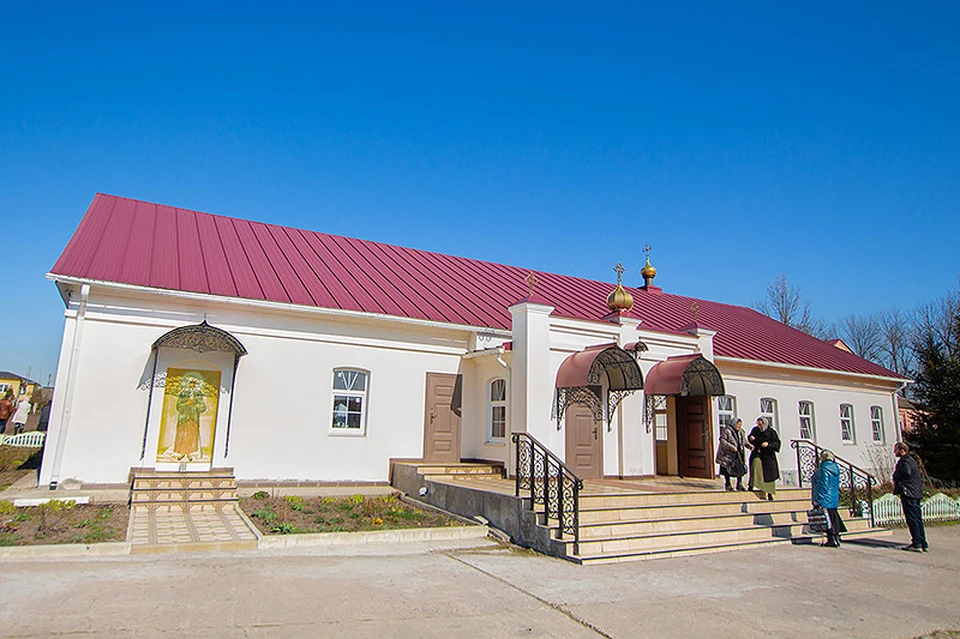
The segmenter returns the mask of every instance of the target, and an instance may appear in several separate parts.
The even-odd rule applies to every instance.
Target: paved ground
[[[153,637],[158,636],[217,637],[699,637],[913,637],[940,628],[960,629],[960,526],[929,528],[932,553],[915,555],[896,548],[907,540],[904,530],[896,530],[893,537],[833,549],[785,545],[694,557],[583,567],[525,552],[516,552],[481,541],[456,549],[423,543],[255,551],[234,553],[6,561],[0,563],[0,635],[9,636]]]

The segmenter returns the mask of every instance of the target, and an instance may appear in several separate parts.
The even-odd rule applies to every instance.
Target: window
[[[772,398],[760,398],[760,416],[764,418],[767,424],[775,430],[779,432],[778,413],[777,400]]]
[[[733,396],[726,395],[717,397],[717,408],[718,422],[720,429],[731,423],[736,414],[736,398]]]
[[[364,429],[368,374],[362,371],[346,369],[338,369],[334,371],[333,386],[333,409],[332,428],[336,431],[347,433],[362,433]]]
[[[807,401],[800,401],[798,407],[800,426],[800,438],[816,441],[816,436],[814,414],[814,406],[813,402]]]
[[[872,431],[873,441],[877,443],[884,443],[885,438],[884,433],[883,414],[882,407],[878,406],[871,406],[870,410]]]
[[[844,443],[855,443],[855,434],[853,410],[853,406],[849,404],[840,404],[840,416],[841,438]]]
[[[668,438],[667,403],[667,396],[653,396],[652,409],[655,431],[655,438],[657,442],[666,442]]]
[[[506,383],[504,379],[495,379],[489,385],[489,436],[490,440],[502,441],[505,437],[506,433]]]

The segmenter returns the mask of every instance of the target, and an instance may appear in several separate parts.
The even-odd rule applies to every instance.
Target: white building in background
[[[194,471],[230,467],[239,480],[387,482],[390,459],[493,460],[512,466],[511,433],[527,431],[585,477],[714,476],[713,451],[720,423],[736,414],[749,427],[759,415],[768,418],[785,443],[780,458],[785,481],[796,477],[796,461],[787,442],[803,437],[814,441],[855,464],[869,466],[868,448],[897,440],[896,390],[907,380],[849,352],[789,328],[750,309],[665,293],[652,283],[657,271],[646,263],[643,287],[633,288],[248,221],[98,194],[50,274],[66,303],[65,329],[40,483],[53,486],[69,478],[88,484],[126,484],[132,468]]]

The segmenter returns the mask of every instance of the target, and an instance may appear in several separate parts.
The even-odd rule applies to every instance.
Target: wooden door
[[[581,404],[572,404],[567,408],[565,420],[566,436],[565,441],[566,463],[580,477],[586,479],[597,479],[603,477],[602,451],[603,431],[601,422],[597,421],[589,407]]]
[[[692,397],[678,397],[676,402],[677,412],[677,444],[679,475],[686,477],[713,478],[714,474],[712,447],[713,439],[711,425],[708,396],[694,396]]]
[[[456,405],[458,382],[459,375],[454,374],[426,373],[426,396],[423,457],[425,461],[436,462],[449,462],[456,463],[460,461],[461,439],[461,424],[459,406]]]

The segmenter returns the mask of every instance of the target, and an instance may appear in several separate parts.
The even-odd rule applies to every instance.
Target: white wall
[[[724,378],[727,394],[736,397],[738,416],[743,419],[745,429],[751,429],[760,413],[760,398],[769,397],[777,400],[779,434],[783,443],[779,459],[784,480],[794,483],[796,479],[796,455],[789,442],[800,437],[799,401],[813,401],[814,409],[816,443],[848,461],[867,470],[872,470],[867,450],[873,446],[891,447],[896,440],[896,415],[892,407],[894,382],[888,382],[885,389],[882,384],[838,376],[828,377],[804,372],[769,369],[764,373],[759,370],[750,371],[720,362],[719,367]],[[856,441],[852,443],[842,442],[839,407],[842,402],[853,406]],[[884,441],[874,442],[870,416],[870,406],[881,406],[883,413]]]
[[[161,349],[157,373],[188,360],[190,365],[221,369],[225,393],[220,397],[214,466],[233,466],[238,479],[281,479],[387,481],[389,458],[422,456],[426,372],[458,373],[469,335],[461,330],[330,318],[294,309],[287,311],[237,306],[214,298],[203,304],[183,302],[172,296],[141,296],[98,291],[94,286],[86,316],[74,380],[66,381],[74,320],[68,317],[50,429],[50,443],[43,463],[41,485],[49,482],[54,471],[53,450],[65,423],[67,427],[59,478],[93,483],[124,483],[132,466],[153,466],[156,454],[162,389],[155,389],[145,459],[140,460],[148,397],[146,381],[151,373],[151,344],[170,329],[207,320],[237,337],[250,353],[239,361],[228,458],[223,456],[229,407],[231,355]],[[365,433],[361,436],[331,431],[333,368],[357,367],[370,372]],[[67,422],[58,418],[71,396]]]

